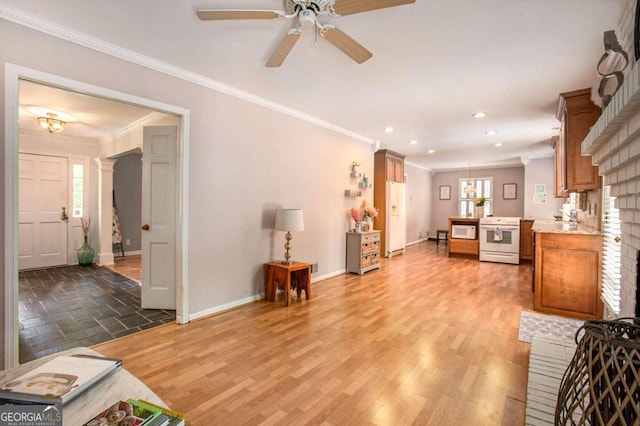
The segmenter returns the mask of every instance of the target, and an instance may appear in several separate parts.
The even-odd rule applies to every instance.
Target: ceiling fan
[[[279,67],[292,49],[302,33],[303,27],[313,27],[319,34],[352,59],[359,64],[364,62],[372,57],[372,53],[346,34],[332,25],[323,25],[317,20],[320,15],[340,16],[347,15],[413,3],[417,0],[285,0],[285,10],[237,10],[233,9],[209,10],[198,10],[197,15],[200,20],[206,21],[210,20],[271,19],[297,19],[297,26],[287,32],[283,39],[267,61],[266,67]]]

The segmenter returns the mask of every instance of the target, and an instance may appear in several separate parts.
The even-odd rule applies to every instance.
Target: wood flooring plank
[[[448,257],[446,251],[429,241],[409,247],[404,255],[382,260],[382,269],[362,275],[341,275],[313,284],[313,300],[293,298],[291,306],[261,300],[182,326],[171,324],[92,347],[103,354],[123,358],[123,365],[155,391],[170,407],[187,415],[188,425],[304,425],[382,424],[459,425],[523,424],[528,366],[528,344],[516,341],[520,310],[532,310],[533,300],[530,283],[531,266],[497,264]]]

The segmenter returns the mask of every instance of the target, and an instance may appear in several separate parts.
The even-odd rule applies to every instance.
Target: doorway
[[[121,102],[178,117],[180,124],[180,132],[177,145],[177,164],[176,211],[184,214],[187,210],[185,193],[186,183],[186,159],[188,111],[180,108],[167,105],[52,75],[12,65],[7,63],[5,77],[7,107],[6,112],[6,148],[8,154],[5,158],[5,169],[7,178],[5,196],[5,293],[5,297],[4,369],[18,364],[18,296],[17,285],[18,281],[17,242],[18,230],[16,208],[19,194],[12,188],[16,188],[18,166],[17,162],[18,142],[19,88],[19,81],[22,79],[75,92],[80,92],[93,98]],[[185,323],[187,316],[186,292],[187,288],[186,269],[186,245],[184,229],[184,216],[177,214],[175,230],[177,251],[172,255],[176,265],[175,284],[179,290],[176,296],[176,322]]]

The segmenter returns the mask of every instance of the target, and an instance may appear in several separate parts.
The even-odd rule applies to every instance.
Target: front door
[[[19,154],[19,210],[18,227],[19,241],[18,262],[20,270],[66,265],[68,261],[67,252],[67,222],[62,215],[67,203],[67,175],[68,171],[66,158],[27,154]]]
[[[176,303],[176,189],[177,126],[152,126],[144,128],[143,138],[142,195],[142,285],[141,304],[143,309],[176,309]]]

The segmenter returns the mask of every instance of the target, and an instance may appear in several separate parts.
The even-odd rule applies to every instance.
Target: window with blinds
[[[616,198],[610,195],[611,186],[605,186],[603,190],[603,208],[602,217],[604,234],[603,253],[602,299],[610,312],[616,315],[620,314],[620,294],[621,244],[620,239],[621,235],[621,231],[619,209],[615,207],[614,203]]]
[[[473,217],[475,209],[474,198],[483,197],[485,198],[484,209],[484,216],[492,215],[492,178],[471,178],[469,179],[459,179],[459,213],[460,217]]]

